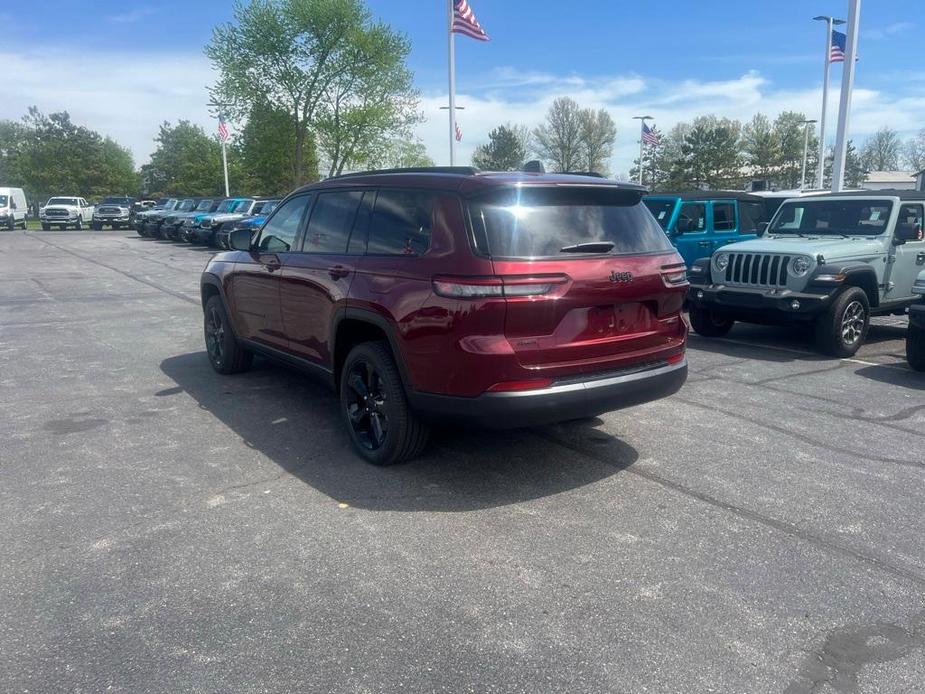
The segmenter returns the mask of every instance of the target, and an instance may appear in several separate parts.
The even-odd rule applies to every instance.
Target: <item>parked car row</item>
[[[154,208],[135,216],[134,227],[140,236],[218,247],[226,247],[228,234],[232,230],[239,227],[256,228],[279,201],[275,199],[261,199],[244,197],[224,198],[171,198],[159,200]]]
[[[65,229],[72,227],[77,230],[82,230],[86,226],[93,230],[99,231],[108,226],[113,229],[127,228],[133,225],[136,212],[153,206],[156,202],[145,200],[140,201],[128,196],[107,196],[97,205],[93,205],[84,198],[77,196],[53,196],[43,205],[39,207],[38,215],[44,232],[54,228]],[[21,189],[9,189],[17,192],[22,199],[16,210],[15,219],[25,230],[26,226],[26,211],[25,200]],[[9,228],[13,229],[14,217],[10,217]],[[0,203],[6,198],[0,188]],[[4,215],[0,204],[0,219]]]

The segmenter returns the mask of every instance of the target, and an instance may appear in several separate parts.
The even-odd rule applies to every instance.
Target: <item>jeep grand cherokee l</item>
[[[417,455],[427,441],[426,421],[443,420],[506,428],[588,417],[670,395],[685,382],[687,328],[681,314],[687,285],[684,263],[641,200],[644,188],[580,176],[515,173],[480,173],[470,168],[445,168],[346,175],[302,188],[283,200],[256,235],[246,228],[232,232],[229,252],[215,254],[200,277],[205,339],[210,365],[225,375],[249,368],[254,352],[275,357],[321,374],[339,393],[342,417],[357,452],[368,461],[383,466]]]

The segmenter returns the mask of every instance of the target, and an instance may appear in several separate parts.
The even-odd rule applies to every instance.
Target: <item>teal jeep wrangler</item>
[[[709,258],[698,259],[688,273],[691,284],[689,302],[691,326],[699,335],[716,337],[726,334],[736,321],[766,324],[813,324],[819,351],[838,357],[851,357],[865,341],[871,315],[900,314],[922,299],[912,291],[918,275],[925,267],[925,242],[922,229],[925,193],[913,191],[863,191],[801,198],[787,200],[775,214],[764,238],[721,247]]]

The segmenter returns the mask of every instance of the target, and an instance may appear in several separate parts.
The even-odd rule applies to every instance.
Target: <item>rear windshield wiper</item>
[[[613,250],[615,244],[611,242],[588,242],[565,246],[559,249],[561,253],[607,253]]]

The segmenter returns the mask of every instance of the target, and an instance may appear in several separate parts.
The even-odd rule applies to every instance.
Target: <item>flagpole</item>
[[[825,136],[828,95],[830,78],[832,34],[835,24],[844,24],[844,21],[830,16],[816,16],[813,20],[825,21],[826,27],[824,61],[824,73],[821,115],[819,121],[819,145],[818,166],[816,178],[816,188],[821,190],[824,185],[824,175],[826,148]]]
[[[847,136],[856,65],[861,0],[849,0],[849,9],[847,26],[846,49],[843,72],[833,166],[832,192],[842,192],[844,185],[844,181],[847,147]]]
[[[447,0],[448,40],[448,69],[449,91],[449,132],[450,154],[450,165],[454,167],[456,158],[455,121],[455,50],[453,26],[453,20],[454,0]]]
[[[652,120],[651,116],[645,115],[647,116],[635,116],[632,118],[640,120],[640,140],[638,175],[638,182],[641,186],[643,182],[643,171],[644,141],[644,137],[643,139],[645,124],[646,120]]]
[[[226,143],[223,138],[221,143],[222,147],[222,152],[223,166],[224,176],[225,194],[225,198],[230,197],[229,186],[228,166],[227,162],[226,147]]]

